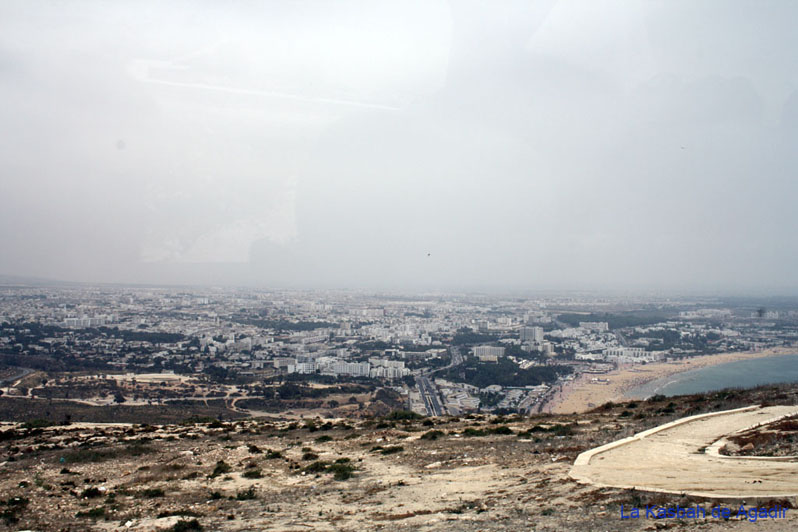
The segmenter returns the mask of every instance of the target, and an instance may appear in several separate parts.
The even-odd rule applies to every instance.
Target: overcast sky
[[[798,3],[790,1],[486,1],[106,2],[4,1],[0,12],[0,273],[94,282],[251,284],[262,286],[402,288],[650,289],[751,291],[798,288],[798,32]]]

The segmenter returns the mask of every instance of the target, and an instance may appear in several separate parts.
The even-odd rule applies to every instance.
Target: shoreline
[[[798,354],[798,347],[776,347],[756,351],[734,352],[692,357],[671,362],[660,362],[641,365],[625,365],[605,374],[582,374],[575,380],[566,384],[557,392],[544,410],[546,412],[564,414],[581,413],[606,403],[626,400],[625,394],[632,390],[655,380],[692,370],[736,361],[794,354]],[[607,382],[591,381],[595,378],[607,380]]]

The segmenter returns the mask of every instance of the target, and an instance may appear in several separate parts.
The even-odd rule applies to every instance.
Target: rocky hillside
[[[749,392],[738,392],[610,405],[579,416],[421,418],[401,411],[373,420],[233,420],[226,422],[197,418],[169,425],[6,423],[2,428],[2,466],[0,470],[0,528],[10,530],[471,530],[652,530],[671,527],[710,530],[744,527],[746,523],[620,520],[621,506],[696,504],[700,499],[580,485],[567,476],[574,459],[582,451],[687,414],[726,408],[757,399],[796,404],[796,390],[783,387]],[[757,524],[767,530],[792,529],[798,522],[792,519]],[[790,506],[798,501],[756,501]]]

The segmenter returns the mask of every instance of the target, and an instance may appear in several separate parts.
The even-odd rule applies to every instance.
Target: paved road
[[[11,377],[4,379],[0,379],[0,385],[3,386],[9,385],[23,378],[29,374],[34,372],[35,370],[27,368],[21,368],[20,373]]]
[[[439,416],[443,415],[443,409],[437,397],[437,390],[435,386],[426,375],[419,375],[417,380],[420,392],[424,400],[428,415],[435,416]]]
[[[615,332],[614,330],[614,334],[618,340],[622,347],[628,347],[628,343],[627,339],[623,336],[623,334],[616,330]]]
[[[625,445],[610,444],[584,453],[578,457],[570,473],[573,478],[596,485],[690,494],[708,497],[789,497],[798,494],[798,462],[794,462],[725,457],[711,454],[705,449],[725,435],[786,415],[798,413],[798,406],[776,406],[742,411],[728,411],[717,416],[687,418],[681,423],[666,424],[662,430],[646,431],[626,440]]]
[[[461,364],[466,360],[458,347],[450,347],[451,360],[448,365],[428,372],[419,374],[417,380],[419,384],[419,390],[424,400],[428,415],[435,416],[440,416],[446,413],[446,408],[439,402],[437,388],[430,378],[436,373]]]
[[[458,347],[450,347],[449,351],[451,355],[451,359],[449,364],[440,368],[435,369],[428,372],[430,376],[438,372],[449,369],[455,366],[462,364],[465,360],[465,358]]]

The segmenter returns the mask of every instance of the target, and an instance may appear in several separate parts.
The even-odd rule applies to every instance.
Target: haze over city
[[[637,289],[795,292],[798,285],[796,151],[798,136],[798,79],[794,25],[798,6],[788,2],[507,2],[422,2],[200,3],[39,3],[6,1],[0,5],[0,136],[0,273],[87,282],[228,284],[288,287]]]
[[[3,0],[0,11],[0,530],[165,532],[269,530],[404,531],[652,531],[798,530],[798,135],[798,3],[779,0],[295,0],[54,1]]]

